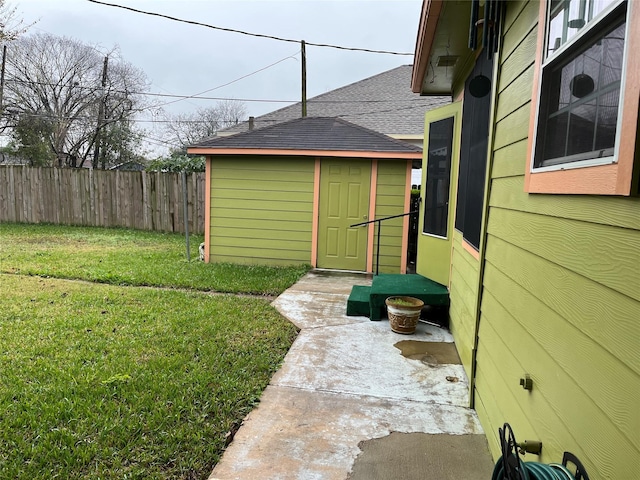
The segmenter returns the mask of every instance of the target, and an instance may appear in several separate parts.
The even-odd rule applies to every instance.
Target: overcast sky
[[[280,61],[276,65],[227,86],[208,92],[206,96],[255,100],[288,100],[294,102],[300,100],[301,68],[299,44],[253,37],[186,24],[80,0],[12,0],[12,4],[26,23],[36,22],[27,33],[45,32],[77,39],[107,51],[118,45],[122,58],[143,70],[151,83],[151,92],[191,95],[222,85]],[[103,0],[112,3],[233,29],[318,43],[410,53],[414,50],[422,0],[319,0],[315,1],[301,0]],[[307,92],[310,97],[411,62],[414,57],[356,52],[307,46]],[[174,113],[213,105],[216,101],[190,99],[165,107]],[[249,115],[257,116],[290,104],[245,101]]]

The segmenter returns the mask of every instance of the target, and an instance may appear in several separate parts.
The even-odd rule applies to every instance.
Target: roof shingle
[[[222,149],[247,149],[282,150],[351,151],[394,153],[418,153],[422,151],[419,147],[400,141],[366,128],[351,123],[339,118],[305,117],[284,122],[260,129],[224,137],[215,137],[203,141],[189,148]]]
[[[307,117],[338,117],[360,126],[388,135],[421,135],[424,130],[424,115],[426,111],[451,102],[451,96],[422,96],[412,92],[410,86],[412,70],[412,65],[405,65],[396,68],[314,97],[307,101]],[[301,117],[301,104],[297,103],[255,118],[254,129],[259,129],[281,122]],[[248,121],[221,130],[218,135],[223,136],[248,131]]]

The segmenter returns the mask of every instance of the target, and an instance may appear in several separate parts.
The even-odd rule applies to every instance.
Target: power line
[[[176,147],[178,148],[182,146],[181,144],[177,142],[173,142],[156,138],[148,135],[142,135],[142,136],[147,142],[154,143],[159,146],[167,146]]]
[[[200,22],[180,18],[154,12],[145,11],[126,6],[114,4],[97,0],[86,0],[92,3],[118,8],[146,15],[159,17],[174,21],[233,33],[291,43],[300,43],[300,40],[291,39],[269,35],[243,31],[236,29],[215,26]],[[413,53],[400,52],[352,47],[348,47],[337,45],[321,43],[305,42],[306,45],[320,47],[351,51],[357,51],[370,53],[396,55],[403,56],[413,56]]]
[[[250,73],[237,78],[233,80],[215,87],[181,99],[169,102],[156,106],[156,108],[178,102],[184,100],[188,98],[196,98],[203,94],[219,89],[232,84],[268,69],[284,61],[296,57],[294,56],[301,52],[299,51],[294,54],[281,59],[271,64]]]
[[[61,116],[45,113],[29,112],[5,111],[5,118],[15,118],[24,115],[35,118],[39,118],[51,120],[66,120],[93,121],[93,117],[87,116]],[[409,106],[378,110],[372,110],[364,112],[358,112],[335,115],[336,117],[345,118],[349,118],[363,115],[367,115],[379,113],[390,113],[401,112],[414,109],[427,108],[427,105],[413,105]],[[189,124],[201,124],[211,123],[207,120],[169,120],[147,119],[138,119],[130,117],[123,117],[123,121],[138,123],[159,124],[184,123]],[[282,119],[265,119],[261,122],[266,122],[275,123],[285,121]],[[117,119],[109,123],[119,122]]]
[[[213,97],[194,95],[189,95],[167,94],[146,92],[134,91],[128,91],[113,89],[108,93],[116,94],[150,96],[154,97],[175,98],[183,100],[189,99],[206,100],[234,100],[246,102],[269,103],[296,103],[300,100],[266,99],[235,98],[229,97]],[[30,80],[10,79],[5,83],[16,83],[26,85],[59,86],[58,83],[34,81]],[[94,90],[98,91],[99,87],[90,86],[74,85],[73,88]],[[149,108],[157,108],[165,104],[155,105]]]
[[[191,95],[178,95],[130,91],[110,90],[110,93],[121,93],[127,95],[131,94],[162,97],[174,98],[178,99],[157,105],[150,106],[149,108],[157,108],[184,100],[191,99],[222,100],[232,100],[258,102],[281,103],[296,103],[296,101],[278,100],[259,100],[237,99],[214,97],[200,97],[204,94],[224,87],[232,84],[266,70],[278,64],[295,57],[300,51],[276,61],[266,66],[225,83],[198,93]],[[10,82],[26,84],[49,86],[59,86],[58,83],[53,83],[29,81],[14,79]],[[97,87],[90,87],[74,85],[74,88],[95,90]]]
[[[209,100],[234,100],[246,102],[267,103],[287,103],[291,104],[300,102],[300,100],[270,99],[237,98],[231,97],[218,97],[200,96],[199,94],[191,95],[168,94],[147,92],[118,90],[114,89],[108,92],[116,94],[133,95],[182,99]],[[314,104],[375,104],[390,103],[415,102],[417,99],[396,99],[374,100],[320,100],[312,98],[307,101]],[[10,79],[5,83],[15,83],[27,85],[58,86],[58,83],[34,81],[30,80]],[[98,90],[98,87],[93,87],[76,85],[72,88]],[[155,105],[149,108],[156,108],[165,104]]]
[[[369,111],[367,112],[362,112],[350,113],[338,115],[335,117],[347,118],[364,115],[368,115],[376,113],[392,113],[421,108],[429,108],[425,105],[413,105],[409,106],[390,109]]]

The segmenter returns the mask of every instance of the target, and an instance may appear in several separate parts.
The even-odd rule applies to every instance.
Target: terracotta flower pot
[[[414,334],[424,302],[417,298],[404,296],[396,296],[385,299],[390,326],[393,332],[404,334]]]

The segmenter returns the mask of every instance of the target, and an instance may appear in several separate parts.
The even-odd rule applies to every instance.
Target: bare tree
[[[118,130],[120,135],[124,129],[114,129],[114,125],[125,122],[128,130],[132,131],[129,121],[138,110],[148,105],[142,93],[148,90],[148,83],[144,74],[141,70],[126,62],[117,58],[117,52],[112,51],[107,54],[109,60],[103,87],[104,54],[91,47],[73,39],[47,34],[35,34],[18,39],[11,45],[7,60],[3,126],[11,130],[14,142],[18,148],[32,146],[25,143],[38,137],[48,148],[48,157],[38,159],[41,164],[81,167],[88,159],[98,138],[108,136],[110,131]],[[105,160],[103,156],[102,165],[104,169]]]
[[[25,25],[23,20],[17,16],[17,7],[11,5],[4,0],[0,0],[0,41],[5,42],[14,40],[28,29],[32,25]]]
[[[192,145],[205,138],[215,135],[218,130],[235,124],[241,121],[246,117],[247,113],[246,107],[244,103],[236,100],[226,100],[218,102],[215,106],[198,109],[192,112],[168,116],[168,122],[165,127],[168,141],[181,145],[185,150],[187,146]]]

